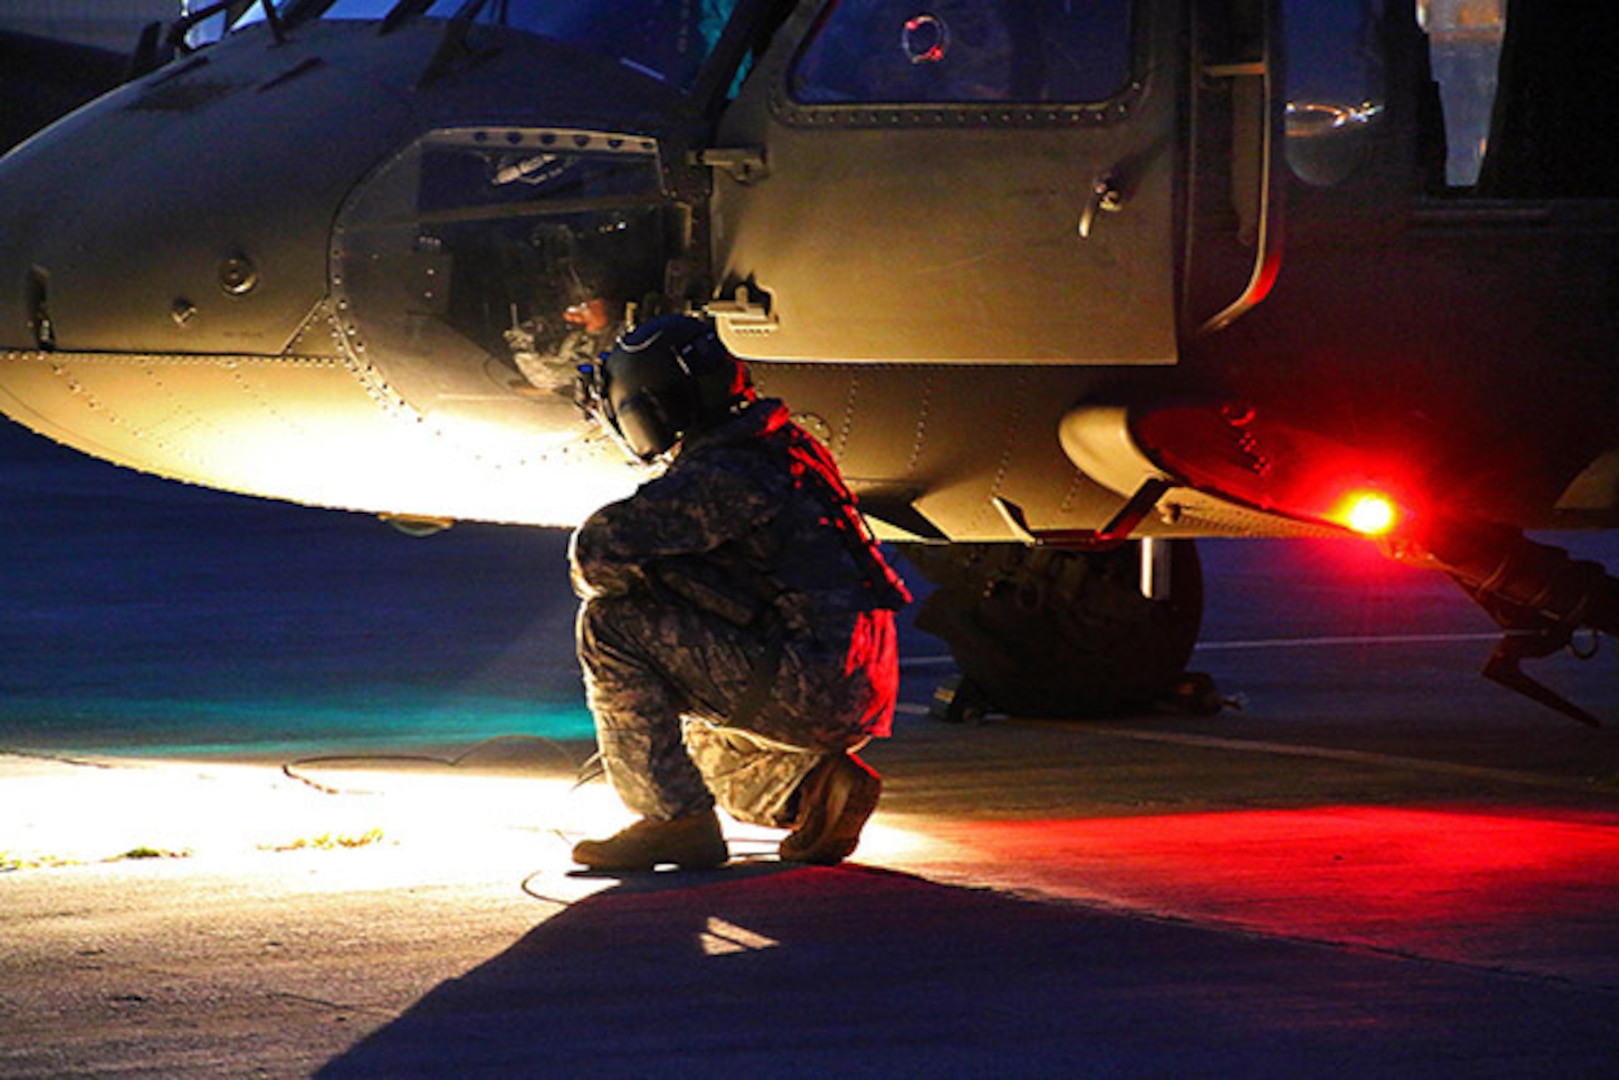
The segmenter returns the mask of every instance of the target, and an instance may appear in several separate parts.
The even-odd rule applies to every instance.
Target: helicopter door
[[[800,4],[722,116],[715,147],[700,156],[715,168],[713,239],[720,297],[711,307],[727,343],[743,354],[802,360],[1167,364],[1176,361],[1174,164],[1177,115],[1176,25],[1182,5],[1099,0],[1078,4],[1049,0],[871,0]]]

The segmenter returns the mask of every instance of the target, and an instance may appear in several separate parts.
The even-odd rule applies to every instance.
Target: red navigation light
[[[1358,491],[1346,497],[1333,517],[1351,530],[1366,536],[1383,536],[1392,531],[1399,522],[1400,514],[1396,504],[1387,496],[1377,491]]]
[[[1181,484],[1270,513],[1302,521],[1327,523],[1365,537],[1383,538],[1409,529],[1423,502],[1408,485],[1410,468],[1388,449],[1357,446],[1304,427],[1253,403],[1231,401],[1166,407],[1131,416],[1131,433],[1147,457]]]

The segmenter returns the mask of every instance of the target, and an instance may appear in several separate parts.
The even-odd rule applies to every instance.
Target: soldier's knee
[[[640,670],[653,667],[652,659],[657,653],[663,636],[657,611],[640,597],[632,595],[595,598],[587,601],[580,608],[577,626],[578,656],[586,669],[601,675],[609,670]]]

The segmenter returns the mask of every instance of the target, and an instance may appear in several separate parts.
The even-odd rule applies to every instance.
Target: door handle
[[[764,148],[746,147],[711,147],[696,151],[688,155],[688,162],[726,172],[732,179],[741,184],[748,184],[765,178],[769,174]]]
[[[1125,203],[1125,195],[1115,175],[1108,172],[1097,177],[1092,181],[1085,205],[1082,210],[1078,227],[1078,234],[1083,239],[1089,239],[1099,213],[1115,213],[1122,209]]]

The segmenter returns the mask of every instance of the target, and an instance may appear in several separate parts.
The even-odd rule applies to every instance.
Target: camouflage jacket
[[[643,484],[633,496],[599,509],[576,532],[569,552],[575,589],[585,598],[648,590],[668,592],[743,625],[770,610],[783,617],[789,626],[815,623],[823,617],[902,606],[910,597],[876,547],[826,450],[791,420],[782,402],[764,398],[718,427],[689,437],[664,474]]]

